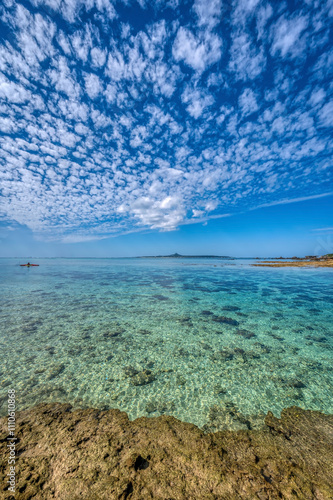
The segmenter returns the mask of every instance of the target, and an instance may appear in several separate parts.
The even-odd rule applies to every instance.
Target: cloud
[[[24,86],[17,84],[12,81],[8,80],[4,75],[0,75],[0,98],[12,103],[18,104],[19,103],[23,103],[31,99],[31,93]]]
[[[319,114],[320,125],[326,127],[333,127],[333,100],[331,100],[331,101],[325,104],[321,109],[318,114]]]
[[[206,93],[190,87],[189,85],[185,89],[182,95],[182,101],[186,104],[188,104],[186,109],[190,115],[196,119],[200,117],[206,108],[210,107],[214,102],[213,96]]]
[[[175,230],[183,220],[186,213],[184,208],[182,205],[182,199],[178,196],[170,196],[170,195],[160,200],[154,200],[148,197],[139,198],[132,202],[127,209],[133,217],[139,220],[140,225],[148,226],[152,229],[159,229],[165,231]],[[120,207],[122,214],[126,209],[121,207]]]
[[[221,53],[222,44],[221,40],[217,35],[207,32],[197,37],[189,30],[183,27],[179,27],[172,51],[174,57],[177,62],[182,61],[196,71],[202,72],[215,63],[221,58]]]
[[[273,41],[271,49],[271,54],[274,55],[278,54],[283,58],[287,56],[294,57],[301,55],[305,48],[305,39],[302,35],[308,26],[308,19],[304,16],[300,15],[293,18],[287,18],[282,15],[272,28]]]
[[[229,67],[231,71],[235,72],[237,79],[241,80],[254,79],[260,75],[264,69],[266,64],[266,59],[262,47],[258,48],[256,47],[254,42],[250,40],[250,35],[245,32],[239,32],[234,36],[231,51],[231,58],[229,63]]]
[[[325,197],[333,195],[333,191],[330,192],[324,193],[308,196],[306,196],[290,199],[284,199],[276,201],[269,203],[262,204],[255,207],[255,209],[260,208],[272,206],[279,205],[301,202]]]
[[[101,81],[97,75],[93,74],[87,74],[84,76],[85,84],[85,88],[88,95],[91,99],[96,99],[103,89],[103,86]]]
[[[248,88],[243,91],[239,98],[239,104],[241,111],[243,115],[248,115],[255,112],[259,109],[257,102],[256,97],[253,91],[249,88]]]
[[[333,52],[329,44],[328,7],[325,3],[283,4],[277,9],[266,2],[241,0],[230,2],[195,0],[190,9],[180,9],[177,1],[166,3],[133,2],[129,4],[99,0],[36,0],[22,1],[4,3],[0,9],[0,182],[1,189],[0,208],[4,223],[27,225],[40,240],[85,241],[143,230],[175,230],[179,225],[203,222],[261,206],[289,203],[326,196],[331,181],[332,133],[332,87],[329,82],[332,71]]]
[[[193,9],[197,15],[198,19],[197,23],[199,27],[208,27],[210,30],[220,23],[221,19],[222,4],[221,0],[195,0],[194,2]]]

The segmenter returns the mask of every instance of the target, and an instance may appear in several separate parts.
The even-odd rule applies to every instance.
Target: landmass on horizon
[[[189,259],[196,258],[206,258],[225,259],[230,259],[234,260],[236,258],[234,257],[227,256],[207,255],[183,255],[176,253],[168,255],[144,256],[137,257],[139,258],[191,258]]]
[[[256,264],[252,264],[253,266],[274,267],[303,267],[307,266],[324,267],[333,267],[333,254],[327,254],[322,256],[288,257],[281,257],[269,258],[272,260],[267,260],[267,258],[262,258],[258,257],[254,258],[245,258],[248,259],[260,260],[263,262]],[[146,256],[141,256],[136,258],[155,258],[160,259],[164,258],[171,259],[210,259],[233,260],[240,260],[235,257],[211,255],[183,255],[176,253],[168,255]],[[281,262],[281,260],[287,260],[287,262]]]

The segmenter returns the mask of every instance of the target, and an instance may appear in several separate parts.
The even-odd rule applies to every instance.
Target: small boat
[[[37,267],[40,265],[36,264],[32,264],[28,263],[26,264],[22,264],[19,266],[24,267]]]

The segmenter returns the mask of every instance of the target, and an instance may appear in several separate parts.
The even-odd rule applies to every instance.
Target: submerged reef
[[[69,404],[42,404],[17,414],[16,429],[16,499],[112,499],[127,500],[252,499],[294,499],[324,500],[333,498],[333,416],[294,407],[283,409],[280,420],[268,412],[263,429],[205,433],[193,424],[182,422],[171,416],[145,417],[130,421],[125,413],[118,410],[73,409]],[[0,498],[9,498],[6,483],[8,468],[7,437],[7,418],[1,418],[0,425],[2,452],[0,456]]]

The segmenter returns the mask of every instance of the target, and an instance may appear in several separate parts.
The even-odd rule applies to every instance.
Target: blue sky
[[[275,2],[252,0],[155,0],[29,0],[23,1],[3,0],[0,7],[0,229],[1,255],[129,255],[177,252],[246,255],[325,253],[332,250],[332,159],[333,91],[332,0]]]

